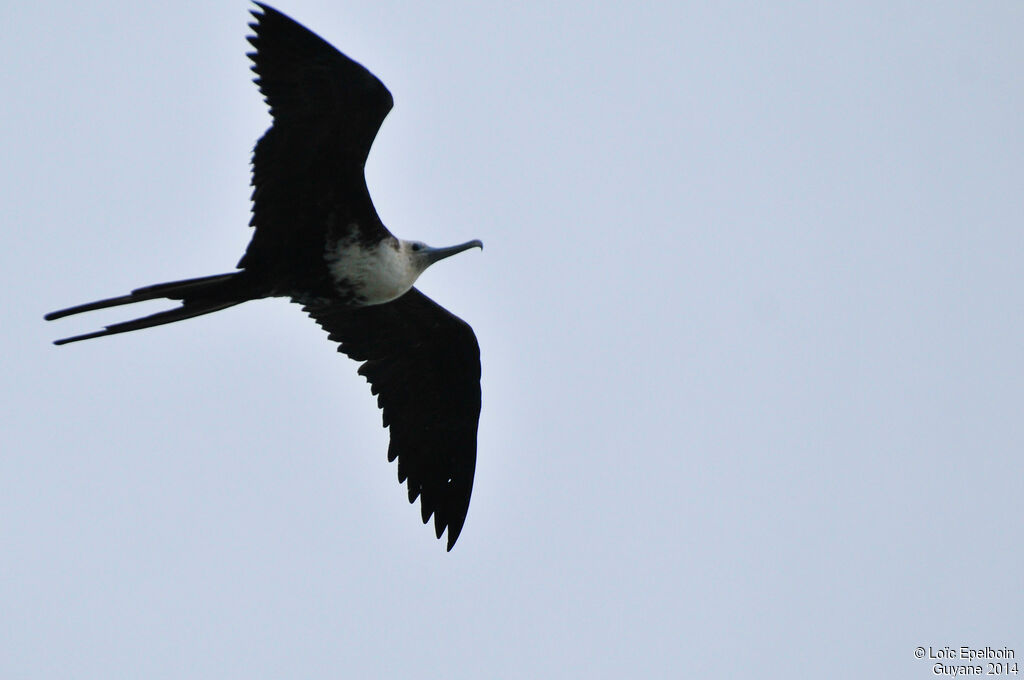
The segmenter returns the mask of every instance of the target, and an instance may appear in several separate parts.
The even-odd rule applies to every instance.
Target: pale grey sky
[[[0,497],[0,678],[416,677],[420,678],[935,677],[915,646],[1008,646],[1024,656],[1021,481],[1024,470],[1024,163],[1024,4],[1019,2],[693,3],[426,3],[293,1],[276,5],[370,68],[396,97],[369,159],[368,179],[380,216],[397,235],[443,245],[480,237],[487,249],[447,261],[424,275],[419,287],[473,325],[482,346],[484,402],[476,483],[468,521],[452,554],[422,525],[386,459],[387,435],[365,381],[297,306],[269,300],[157,329],[55,349],[50,341],[159,308],[121,309],[45,324],[44,312],[147,284],[231,270],[248,240],[248,154],[270,120],[248,73],[246,2],[0,3],[0,216],[6,235],[0,266],[6,296]]]

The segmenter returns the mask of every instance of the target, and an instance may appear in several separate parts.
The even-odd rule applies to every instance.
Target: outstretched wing
[[[300,24],[270,7],[256,2],[261,10],[251,12],[257,20],[249,25],[256,33],[248,39],[256,50],[250,54],[257,83],[270,108],[273,124],[256,145],[253,158],[253,213],[251,225],[257,229],[239,267],[260,267],[271,270],[282,261],[318,262],[322,259],[326,233],[330,229],[343,230],[356,223],[366,238],[378,238],[387,234],[370,200],[363,173],[364,164],[379,127],[394,104],[390,92],[373,74]]]
[[[407,483],[410,503],[420,498],[423,523],[433,515],[436,535],[439,539],[447,526],[448,533],[447,550],[451,550],[463,526],[470,501],[476,460],[477,429],[481,404],[479,346],[471,327],[415,289],[387,304],[355,308],[330,305],[303,308],[328,332],[331,340],[341,343],[338,350],[363,363],[358,372],[367,378],[383,412],[383,424],[390,429],[389,461],[398,460],[398,481]]]

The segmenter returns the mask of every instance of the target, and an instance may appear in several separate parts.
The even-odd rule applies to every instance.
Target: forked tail
[[[50,321],[79,313],[155,299],[167,299],[183,301],[180,307],[136,319],[107,326],[104,330],[57,340],[54,344],[58,345],[157,326],[202,315],[221,310],[257,297],[247,290],[242,278],[245,272],[230,273],[157,284],[137,289],[126,295],[83,304],[49,313],[44,318]]]

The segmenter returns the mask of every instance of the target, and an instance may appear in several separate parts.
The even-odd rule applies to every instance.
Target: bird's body
[[[62,344],[165,324],[220,310],[253,299],[282,296],[300,304],[340,345],[339,350],[364,363],[359,371],[370,382],[390,431],[389,461],[397,458],[399,481],[407,481],[410,503],[420,497],[423,522],[433,516],[438,538],[447,527],[449,551],[460,533],[472,491],[480,401],[479,348],[470,327],[412,287],[420,274],[435,261],[483,244],[476,240],[448,248],[431,248],[420,242],[397,239],[384,227],[371,201],[363,170],[372,142],[393,101],[390,93],[376,77],[301,25],[266,5],[256,3],[252,61],[274,122],[257,143],[253,157],[253,237],[235,272],[147,286],[127,295],[84,304],[46,315],[49,319],[146,300],[163,298],[182,301],[180,307],[56,342]]]
[[[387,239],[364,246],[357,236],[328,246],[325,257],[329,273],[339,295],[350,296],[354,304],[369,305],[389,302],[403,294],[411,287],[418,272],[411,265],[407,246],[397,239]]]

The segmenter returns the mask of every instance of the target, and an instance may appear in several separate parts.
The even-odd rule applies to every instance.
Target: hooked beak
[[[462,244],[448,247],[434,248],[428,248],[420,252],[427,261],[428,265],[451,256],[472,248],[477,247],[482,250],[484,244],[479,240],[473,240]]]

